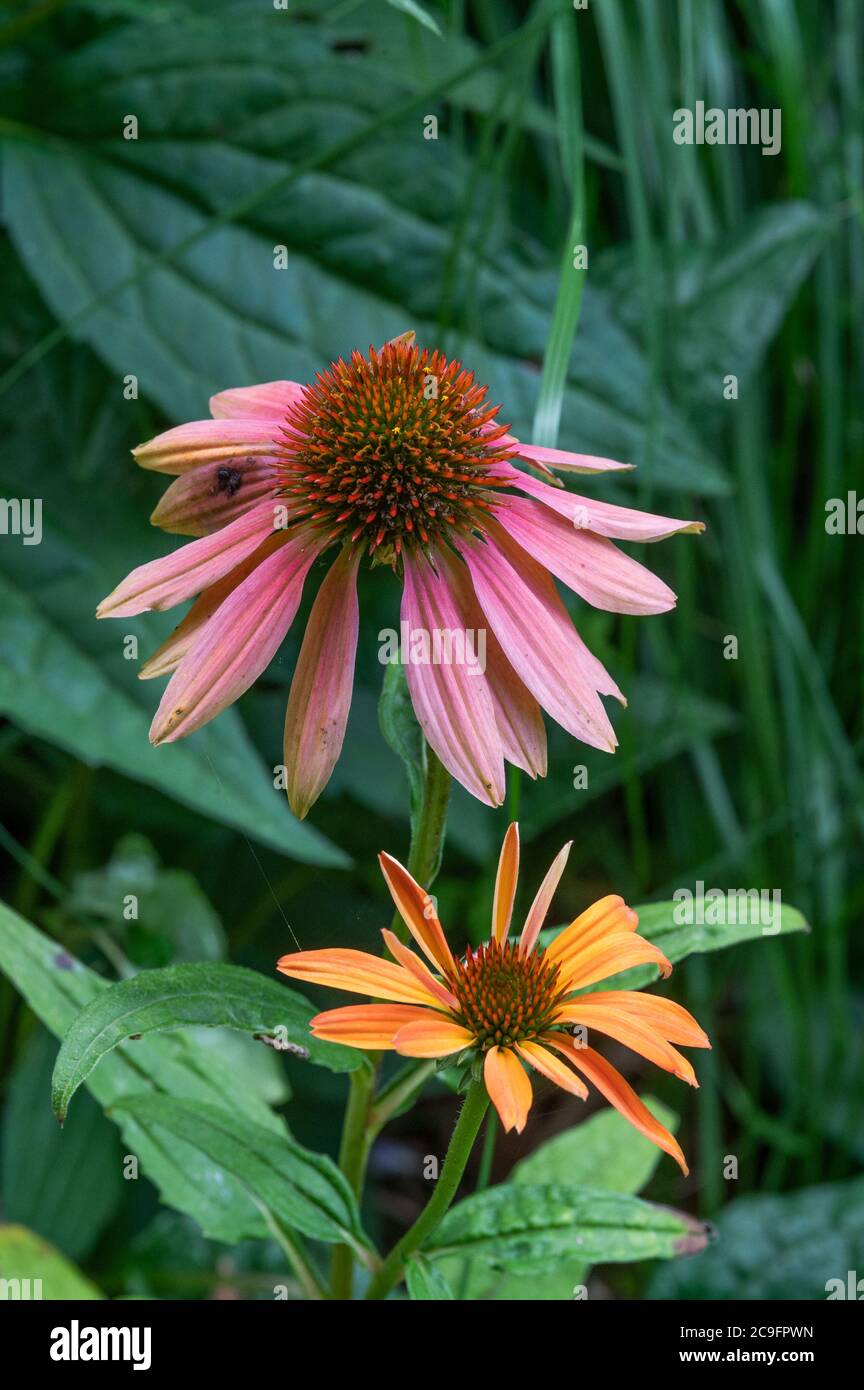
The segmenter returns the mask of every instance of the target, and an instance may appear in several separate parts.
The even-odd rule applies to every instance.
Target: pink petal
[[[496,466],[497,473],[504,472],[514,486],[545,504],[582,529],[610,538],[642,542],[658,541],[677,533],[699,533],[705,529],[704,523],[670,518],[598,501],[547,485],[540,480],[507,464]]]
[[[228,596],[266,557],[285,542],[284,531],[274,533],[222,579],[205,590],[166,640],[142,666],[138,673],[139,679],[145,680],[171,674],[194,644],[201,629]]]
[[[488,524],[491,541],[485,544],[472,537],[459,542],[470,570],[479,602],[517,674],[547,712],[570,733],[588,745],[613,752],[617,741],[597,692],[622,696],[600,663],[588,651],[577,634],[548,574],[493,522]]]
[[[251,456],[272,455],[279,447],[278,432],[270,421],[209,419],[184,424],[171,429],[132,450],[137,463],[143,468],[170,474],[181,474],[205,464],[237,466]]]
[[[277,481],[275,459],[264,456],[250,456],[235,460],[233,464],[202,464],[177,478],[167,489],[150,518],[152,524],[172,533],[196,536],[209,535],[223,527],[275,492]]]
[[[507,761],[523,770],[534,779],[538,776],[545,777],[547,769],[547,744],[541,709],[534,697],[520,679],[505,655],[497,638],[489,626],[477,599],[468,570],[461,560],[442,551],[437,560],[453,592],[468,628],[486,633],[486,676],[503,753]]]
[[[667,611],[675,606],[676,599],[672,590],[649,570],[624,554],[606,538],[575,528],[556,513],[536,502],[524,498],[504,497],[494,512],[512,537],[542,565],[592,605],[607,611],[644,615]]]
[[[630,471],[635,466],[604,458],[574,453],[553,448],[529,445],[516,440],[513,436],[505,436],[502,442],[519,444],[513,455],[537,464],[561,471],[569,471],[590,474],[611,471]]]
[[[327,783],[341,751],[351,701],[359,621],[356,579],[361,549],[345,547],[334,562],[320,588],[311,611],[291,686],[285,722],[284,761],[287,771],[287,792],[291,810],[301,819],[305,817]]]
[[[410,660],[405,671],[415,713],[431,747],[451,774],[474,795],[487,804],[497,806],[504,801],[504,771],[502,750],[486,676],[467,664],[419,664]],[[439,578],[424,555],[404,555],[404,582],[401,617],[411,631],[424,630],[430,643],[434,634],[466,630],[467,624],[443,572]]]
[[[98,618],[132,616],[151,609],[165,610],[204,590],[221,579],[261,544],[274,530],[274,502],[267,501],[237,519],[215,534],[187,543],[168,555],[136,568],[97,608]]]
[[[295,531],[232,592],[209,621],[167,685],[150,731],[150,741],[155,744],[184,737],[209,721],[238,698],[268,666],[282,642],[298,609],[307,572],[325,542],[304,529]]]
[[[211,413],[214,418],[274,420],[284,419],[288,409],[302,398],[304,387],[301,383],[279,380],[242,388],[233,388],[219,392],[211,397],[209,402]]]

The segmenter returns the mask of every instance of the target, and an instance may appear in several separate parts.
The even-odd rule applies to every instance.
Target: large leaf
[[[203,1050],[182,1034],[159,1034],[108,1055],[88,1079],[88,1088],[104,1109],[147,1087],[177,1097],[227,1107],[277,1136],[284,1134],[284,1124],[249,1086],[211,1049]],[[229,1242],[267,1235],[266,1223],[252,1208],[236,1180],[198,1150],[178,1138],[166,1143],[163,1137],[142,1127],[131,1115],[122,1116],[121,1130],[129,1154],[136,1156],[166,1203],[193,1217],[208,1236]],[[54,1035],[61,1039],[84,1007],[110,985],[4,905],[0,903],[0,967]]]
[[[132,1116],[148,1134],[165,1135],[193,1148],[234,1178],[250,1200],[250,1208],[272,1214],[278,1223],[312,1238],[331,1243],[348,1242],[360,1251],[368,1245],[361,1228],[356,1202],[348,1182],[330,1159],[305,1148],[285,1134],[279,1135],[221,1107],[163,1095],[145,1094],[123,1097],[111,1111]]]
[[[576,1258],[590,1262],[628,1262],[642,1259],[669,1258],[703,1249],[708,1238],[702,1224],[686,1215],[627,1196],[560,1183],[524,1184],[508,1183],[469,1197],[452,1209],[424,1247],[426,1254],[440,1256],[458,1254],[476,1258],[496,1268],[532,1272],[545,1270],[549,1262]]]
[[[823,1300],[829,1297],[861,1299],[857,1283],[864,1270],[864,1177],[817,1186],[779,1195],[744,1196],[731,1202],[716,1218],[716,1242],[697,1258],[678,1267],[658,1271],[650,1285],[649,1297],[661,1299],[750,1300]]]
[[[559,1183],[634,1195],[648,1183],[663,1153],[639,1133],[616,1111],[608,1107],[545,1142],[515,1165],[507,1182],[521,1185]],[[590,1266],[581,1259],[555,1261],[547,1270],[520,1277],[519,1273],[505,1273],[492,1278],[487,1267],[470,1262],[464,1285],[465,1297],[506,1301],[558,1301],[572,1299],[575,1286],[585,1284]],[[656,1119],[674,1132],[677,1127],[677,1116],[651,1097],[643,1098]],[[451,1282],[458,1287],[466,1261],[441,1261]]]
[[[4,1284],[4,1299],[97,1300],[103,1297],[102,1293],[62,1254],[51,1244],[23,1226],[15,1224],[2,1224],[0,1228],[0,1279]]]
[[[445,140],[425,141],[418,135],[384,131],[364,142],[358,133],[390,103],[404,99],[406,84],[396,63],[370,85],[370,68],[353,53],[340,53],[312,26],[286,25],[279,16],[226,16],[216,25],[196,19],[164,26],[122,26],[65,61],[62,72],[44,72],[43,104],[60,130],[90,139],[68,149],[31,141],[6,143],[4,206],[12,239],[54,312],[66,323],[102,295],[110,296],[73,328],[117,372],[136,371],[143,392],[178,420],[202,415],[208,394],[227,385],[280,376],[308,379],[323,360],[414,327],[423,341],[433,341],[452,250],[452,216],[472,171]],[[528,269],[508,245],[481,251],[475,276],[482,338],[463,342],[462,352],[523,434],[530,430],[557,269],[557,253],[545,270]],[[561,444],[628,460],[638,455],[648,422],[650,376],[643,355],[599,299],[587,296],[565,396]],[[704,492],[723,489],[721,471],[667,399],[656,398],[657,462],[652,481]],[[136,140],[117,140],[118,112],[148,111]],[[211,228],[208,219],[243,198],[245,209],[236,222]],[[351,138],[359,148],[337,160],[326,156],[335,141]],[[188,248],[154,269],[145,263],[188,240]],[[327,169],[300,174],[297,164],[324,157]],[[274,245],[288,249],[287,268],[274,270]],[[114,286],[141,272],[134,289],[113,293]],[[223,60],[232,52],[230,77]]]
[[[353,1070],[366,1063],[365,1054],[311,1037],[308,1023],[317,1011],[302,995],[254,971],[225,963],[185,964],[141,972],[100,992],[75,1020],[65,1036],[56,1062],[52,1084],[52,1103],[60,1121],[64,1120],[71,1097],[104,1055],[129,1039],[157,1032],[195,1026],[232,1028],[251,1036],[262,1036],[301,1051],[312,1061],[337,1072]]]
[[[810,930],[801,912],[785,903],[779,907],[779,921],[766,925],[754,920],[713,924],[708,922],[680,923],[675,918],[683,911],[681,902],[669,902],[634,905],[639,918],[638,932],[658,946],[673,965],[691,954],[715,951],[757,939],[774,940],[777,936]],[[659,969],[653,965],[635,967],[597,983],[592,989],[624,988],[637,989],[655,981],[659,975]],[[544,929],[540,939],[544,947],[562,931],[564,926]]]

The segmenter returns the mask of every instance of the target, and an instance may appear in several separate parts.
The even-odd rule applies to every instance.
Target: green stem
[[[362,1189],[369,1146],[366,1140],[367,1119],[377,1071],[372,1065],[359,1068],[350,1074],[350,1092],[344,1120],[339,1159],[339,1165],[359,1202]],[[353,1250],[345,1244],[334,1247],[331,1263],[331,1296],[337,1300],[350,1300],[353,1293]]]
[[[406,1260],[439,1225],[454,1199],[489,1102],[488,1094],[482,1080],[473,1083],[467,1094],[451,1140],[442,1170],[433,1194],[420,1216],[392,1250],[369,1286],[366,1296],[369,1300],[382,1300],[401,1278]]]
[[[490,1112],[486,1126],[478,1171],[475,1193],[484,1192],[490,1183],[497,1135],[497,1118],[494,1110]],[[462,1267],[457,1294],[458,1301],[465,1301],[468,1293],[473,1262],[467,1257]]]
[[[428,891],[437,876],[442,856],[451,783],[450,775],[431,748],[424,742],[424,777],[421,804],[412,835],[407,868],[417,882]],[[400,940],[407,941],[408,931],[397,910],[390,927]]]

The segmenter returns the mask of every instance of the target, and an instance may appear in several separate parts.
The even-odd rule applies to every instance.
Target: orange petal
[[[405,1024],[428,1017],[428,1011],[420,1006],[393,1004],[372,1004],[338,1008],[320,1013],[311,1020],[310,1027],[315,1037],[329,1041],[366,1050],[392,1049],[394,1036]]]
[[[382,929],[382,935],[389,950],[396,960],[428,989],[448,1011],[455,1010],[458,1006],[458,1000],[440,981],[419,958],[388,929]]]
[[[379,863],[394,902],[409,930],[429,960],[446,973],[455,972],[455,963],[439,921],[430,895],[416,882],[412,876],[395,858],[383,852],[379,856]]]
[[[484,1079],[489,1096],[497,1111],[505,1132],[515,1129],[521,1134],[525,1126],[532,1101],[532,1091],[530,1079],[516,1056],[512,1051],[494,1046],[486,1052],[484,1067]]]
[[[690,1047],[710,1048],[711,1044],[707,1035],[690,1013],[679,1004],[674,1001],[641,991],[614,990],[593,992],[590,996],[592,1006],[608,1005],[652,1028],[669,1042]]]
[[[604,935],[635,929],[638,923],[637,914],[627,906],[623,898],[618,895],[608,895],[593,904],[558,935],[547,948],[546,955],[550,962],[559,964]]]
[[[595,1005],[593,996],[587,995],[561,1006],[558,1012],[556,1021],[571,1024],[581,1024],[615,1039],[655,1064],[694,1086],[698,1085],[692,1064],[657,1032],[647,1024],[636,1020],[615,1006]]]
[[[635,933],[620,932],[610,937],[604,937],[568,959],[561,968],[560,985],[567,990],[580,989],[636,965],[652,963],[657,965],[664,977],[671,973],[672,966],[661,950]]]
[[[583,1099],[587,1098],[588,1092],[587,1088],[571,1069],[546,1048],[535,1042],[527,1042],[515,1045],[517,1051],[527,1062],[548,1079],[563,1089]]]
[[[512,915],[518,876],[520,849],[518,824],[514,822],[509,826],[504,838],[499,860],[494,893],[492,919],[492,938],[499,943],[506,941]]]
[[[686,1177],[689,1171],[682,1151],[676,1140],[653,1116],[624,1078],[607,1060],[590,1048],[578,1048],[562,1035],[549,1034],[543,1039],[568,1058],[597,1088],[616,1109],[641,1133],[675,1159]]]
[[[364,952],[347,949],[323,949],[286,954],[277,963],[277,969],[288,976],[310,982],[397,1002],[427,1005],[437,1009],[439,1004],[434,995],[402,967]]]
[[[520,940],[520,950],[526,954],[533,949],[540,931],[545,921],[548,909],[566,865],[572,844],[571,840],[559,852],[546,874],[527,916]]]
[[[439,1014],[425,1019],[409,1023],[398,1031],[393,1040],[394,1049],[402,1055],[421,1058],[439,1058],[461,1051],[475,1042],[474,1035],[454,1021]]]

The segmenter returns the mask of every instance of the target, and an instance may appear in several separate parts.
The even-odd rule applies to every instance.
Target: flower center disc
[[[474,951],[469,948],[450,983],[459,1003],[460,1021],[472,1032],[483,1049],[532,1039],[551,1025],[561,994],[557,987],[558,967],[547,963],[542,952],[535,951],[522,956],[517,945],[487,942]]]
[[[450,532],[475,530],[495,497],[486,490],[507,485],[492,473],[495,465],[509,458],[513,448],[500,442],[509,427],[493,423],[499,407],[486,404],[487,389],[457,362],[448,362],[443,355],[398,340],[365,357],[355,350],[349,362],[339,359],[305,389],[302,399],[290,408],[283,426],[282,492],[297,502],[296,519],[318,522],[337,540],[364,541],[371,552],[383,546],[391,559],[400,554],[403,545],[421,545],[445,538]]]

